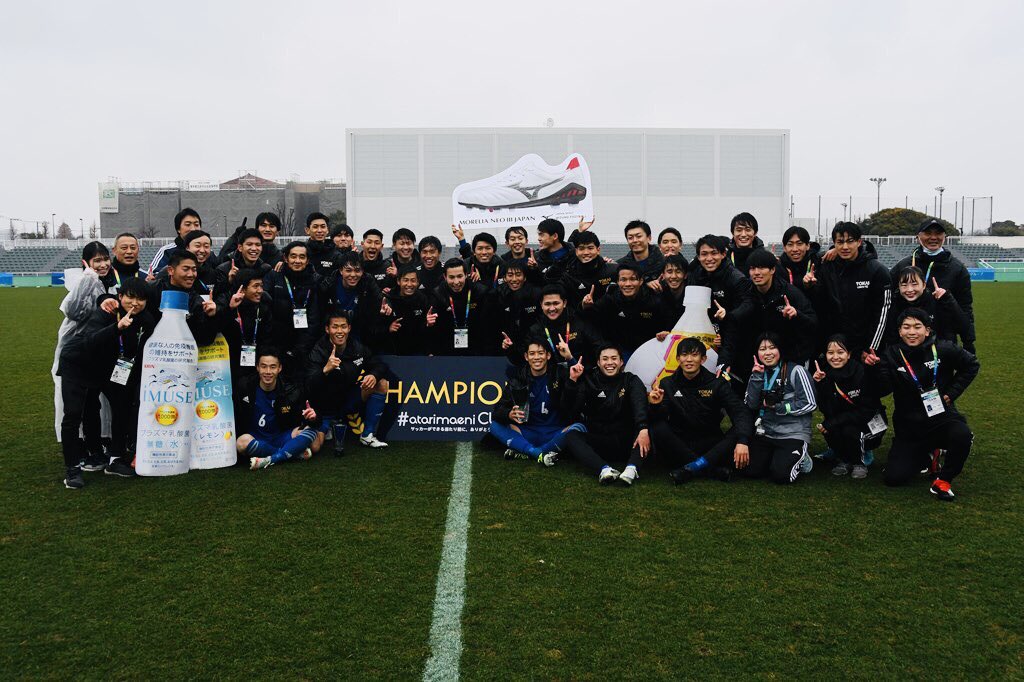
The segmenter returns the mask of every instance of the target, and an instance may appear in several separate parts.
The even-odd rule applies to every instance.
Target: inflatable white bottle
[[[695,337],[701,340],[708,349],[704,366],[714,372],[718,362],[717,353],[712,346],[716,333],[708,315],[711,304],[711,289],[707,287],[687,285],[684,291],[684,313],[675,324],[670,334],[662,341],[651,339],[640,346],[631,356],[625,369],[639,377],[648,389],[656,385],[661,379],[674,373],[678,367],[676,347],[681,339]]]
[[[143,351],[140,393],[140,406],[137,439],[136,473],[145,476],[165,476],[185,473],[189,471],[192,445],[191,434],[197,365],[197,346],[186,321],[188,293],[175,291],[163,291],[161,298],[160,309],[163,315]]]
[[[192,430],[191,469],[207,469],[233,466],[237,460],[229,354],[229,348],[223,334],[218,334],[212,344],[198,348],[198,371],[195,387],[195,419]]]

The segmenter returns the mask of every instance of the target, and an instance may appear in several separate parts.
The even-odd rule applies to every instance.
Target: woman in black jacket
[[[817,427],[839,460],[832,470],[832,475],[841,476],[851,474],[854,479],[866,478],[868,471],[864,454],[878,446],[886,428],[884,410],[873,382],[866,375],[865,366],[857,359],[852,357],[845,336],[836,333],[826,341],[825,369],[816,360],[813,378],[817,385],[818,405],[824,415],[824,420]]]
[[[890,312],[890,322],[886,334],[886,343],[895,343],[898,339],[896,320],[901,312],[911,307],[921,308],[932,317],[933,331],[938,339],[956,343],[956,337],[967,338],[971,331],[971,320],[956,300],[952,293],[941,287],[935,277],[931,278],[929,287],[926,273],[916,266],[905,266],[896,276],[897,285],[894,291],[892,308]]]
[[[886,348],[879,366],[882,395],[893,393],[895,407],[893,416],[895,435],[885,473],[885,483],[890,486],[906,484],[930,454],[945,450],[945,460],[940,466],[935,455],[932,462],[938,469],[930,490],[939,500],[950,501],[955,498],[950,486],[954,477],[960,473],[969,454],[974,435],[954,403],[978,374],[980,365],[974,355],[948,342],[936,339],[931,328],[932,320],[926,312],[918,308],[909,308],[897,318],[899,341]]]

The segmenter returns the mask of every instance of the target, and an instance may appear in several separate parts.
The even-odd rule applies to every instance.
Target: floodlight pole
[[[934,189],[939,192],[938,215],[938,217],[941,221],[942,217],[942,195],[946,188],[943,186],[938,186]]]
[[[876,212],[880,212],[880,188],[881,184],[887,181],[887,178],[881,177],[874,177],[869,179],[870,181],[875,183],[877,191],[876,196]]]

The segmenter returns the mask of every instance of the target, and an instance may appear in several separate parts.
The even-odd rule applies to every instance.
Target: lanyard
[[[467,293],[467,297],[464,321],[463,324],[468,325],[470,310],[470,304],[472,292],[471,288]],[[449,295],[450,307],[453,317],[453,321],[457,323],[457,319],[455,310],[453,297]]]
[[[780,366],[776,366],[772,375],[770,379],[765,374],[764,383],[764,391],[770,391],[779,375],[780,371]]]
[[[920,381],[909,362],[903,353],[902,349],[899,350],[908,372],[920,391],[925,392]],[[932,346],[933,364],[933,387],[937,388],[938,360],[936,347],[934,343]]]
[[[935,261],[932,261],[928,266],[925,275],[924,282],[926,286],[930,277]],[[911,265],[916,266],[916,251],[912,256],[912,261]]]
[[[121,283],[121,279],[119,273],[116,268],[112,266],[110,267],[114,270],[116,284],[118,291],[120,291]]]
[[[293,308],[295,308],[295,298],[293,292],[292,287],[286,275],[285,278],[286,287],[293,305]],[[311,286],[307,291],[307,294],[303,304],[301,307],[305,308],[307,306],[312,290]]]
[[[253,334],[252,337],[252,343],[255,344],[258,332],[258,328],[260,321],[260,309],[257,308]],[[239,326],[243,344],[244,344],[244,325],[239,310],[237,314],[237,319]]]
[[[545,325],[544,331],[547,338],[548,342],[552,349],[553,353],[557,354],[556,346],[554,343],[548,327]],[[569,343],[570,339],[570,335],[571,327],[569,322],[567,320],[566,327],[566,333],[564,339],[567,344]]]
[[[119,352],[119,357],[122,358],[127,359],[125,353],[125,347],[123,334],[123,330],[119,330],[118,334]],[[138,346],[141,341],[141,339],[143,332],[141,325],[137,332],[136,350],[135,355],[137,356],[139,350]],[[116,316],[118,325],[121,320],[121,316],[119,311],[117,311]],[[130,360],[134,363],[135,356]]]
[[[849,397],[838,385],[838,384],[834,382],[834,386],[839,396],[851,405],[856,405]]]

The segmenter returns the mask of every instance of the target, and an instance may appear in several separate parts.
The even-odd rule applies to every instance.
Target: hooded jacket
[[[274,402],[275,424],[279,432],[289,432],[296,427],[307,426],[318,428],[322,420],[319,414],[312,422],[307,422],[302,414],[305,409],[306,398],[301,385],[279,376],[275,390],[276,396]],[[239,379],[233,393],[234,413],[237,433],[248,433],[252,424],[253,412],[256,402],[256,393],[260,386],[259,374],[249,374]]]
[[[575,254],[571,243],[563,242],[562,248],[553,253],[546,250],[535,250],[534,256],[540,274],[541,284],[558,283]]]
[[[557,319],[551,320],[540,311],[537,320],[527,333],[527,339],[536,338],[546,340],[552,353],[552,363],[566,362],[558,353],[555,347],[558,343],[559,334],[566,339],[574,362],[582,357],[586,366],[594,366],[597,360],[597,349],[603,342],[603,338],[596,327],[567,307]],[[524,364],[525,340],[524,344],[510,350],[509,359],[515,364]]]
[[[760,418],[765,438],[774,440],[793,439],[809,443],[811,438],[811,423],[812,415],[817,406],[815,391],[811,380],[803,366],[794,362],[783,362],[779,367],[779,374],[770,392],[766,390],[764,372],[759,370],[752,371],[748,382],[745,403],[754,413],[755,420]],[[770,380],[775,368],[768,370]]]
[[[374,346],[380,353],[402,355],[427,355],[433,353],[431,341],[431,328],[427,326],[427,316],[433,303],[423,291],[417,290],[410,297],[402,296],[396,288],[385,296],[393,313],[389,316],[379,315],[377,322],[377,328],[374,337]],[[400,328],[395,332],[390,331],[390,324],[401,318]],[[434,312],[440,317],[438,310],[434,307]]]
[[[879,365],[879,386],[882,397],[892,393],[894,401],[893,421],[897,436],[914,438],[924,435],[929,431],[952,420],[965,421],[954,404],[978,374],[981,365],[973,354],[946,341],[937,341],[932,334],[920,346],[910,347],[901,340],[887,347],[881,355],[882,361]],[[950,402],[944,404],[944,411],[931,417],[927,415],[921,393],[937,387],[941,396],[949,396]],[[904,356],[918,378],[916,382],[907,370]],[[935,358],[938,362],[936,379]]]
[[[976,338],[973,309],[973,295],[969,270],[959,259],[955,258],[949,250],[944,248],[941,252],[935,255],[928,255],[919,245],[911,255],[899,261],[891,271],[893,291],[898,291],[898,273],[904,268],[912,265],[921,269],[929,279],[933,276],[942,288],[953,294],[969,321],[969,327],[962,332],[958,331],[962,342],[972,348]]]
[[[81,326],[63,345],[60,353],[57,374],[64,378],[71,378],[91,388],[102,388],[110,378],[123,345],[123,357],[134,362],[128,385],[136,385],[141,372],[142,349],[153,332],[155,321],[149,311],[148,307],[133,317],[132,325],[122,331],[118,329],[119,320],[127,314],[120,305],[116,314],[108,314],[98,307],[94,308]],[[112,297],[103,295],[100,301]]]
[[[721,426],[723,411],[729,416],[739,443],[748,444],[753,434],[754,424],[752,415],[738,395],[729,384],[702,366],[697,375],[692,379],[687,379],[681,370],[677,369],[675,373],[662,379],[658,386],[665,392],[661,403],[649,406],[652,419],[666,421],[673,430],[681,434],[687,439],[722,435]]]
[[[495,316],[499,333],[504,332],[511,338],[515,347],[520,347],[528,331],[538,320],[540,313],[540,289],[525,281],[520,289],[513,291],[507,283],[500,284],[495,294]]]
[[[639,431],[648,427],[647,397],[645,389],[640,379],[631,373],[623,371],[612,377],[607,376],[597,367],[587,370],[577,381],[567,380],[562,396],[563,405],[561,413],[571,422],[579,421],[586,426],[589,433],[598,436],[605,436],[614,440],[633,439]]]
[[[611,284],[616,281],[617,271],[617,266],[607,262],[599,255],[588,263],[584,263],[575,257],[571,259],[560,281],[568,297],[568,305],[577,308],[585,296],[590,293],[591,287],[594,288],[593,297],[595,304],[603,298]]]
[[[328,313],[334,308],[341,308],[349,311],[352,316],[352,334],[358,339],[362,339],[364,334],[368,336],[372,334],[382,306],[382,294],[375,281],[364,272],[354,289],[344,288],[342,276],[336,268],[319,282],[318,298],[320,303],[320,319],[326,321]]]
[[[244,298],[236,309],[232,309],[227,305],[222,317],[222,332],[228,344],[233,378],[239,375],[241,350],[243,345],[254,345],[259,348],[269,344],[274,337],[274,323],[270,297],[265,292],[257,304]],[[253,373],[256,369],[247,366],[242,373]]]
[[[933,290],[926,288],[920,297],[911,303],[901,295],[897,286],[893,291],[893,303],[888,318],[885,339],[887,345],[898,341],[898,330],[895,322],[903,311],[911,307],[917,307],[928,313],[933,319],[932,330],[938,339],[956,344],[958,335],[962,338],[967,338],[974,330],[970,319],[951,292],[947,290],[941,298],[935,299]]]
[[[493,301],[494,292],[478,282],[467,281],[459,293],[452,292],[447,283],[443,282],[433,292],[431,302],[438,317],[432,333],[434,352],[440,355],[450,356],[457,355],[488,355],[497,354],[500,348],[501,336],[495,326]],[[468,348],[454,348],[454,333],[455,328],[468,328]]]
[[[236,251],[234,255],[216,267],[215,296],[219,302],[226,302],[237,290],[237,286],[232,291],[232,283],[229,279],[232,266],[236,266],[239,270],[248,269],[256,271],[262,280],[273,268],[259,257],[253,264],[247,264],[241,254]]]
[[[873,245],[865,241],[856,258],[850,262],[838,257],[831,261],[823,261],[818,279],[823,289],[824,334],[841,333],[850,341],[850,352],[856,357],[868,349],[880,350],[884,343],[884,336],[889,312],[892,302],[892,294],[888,270],[878,261]]]
[[[322,241],[318,241],[311,239],[307,239],[306,244],[309,265],[313,270],[315,274],[322,278],[327,276],[337,271],[337,264],[341,254],[330,238]]]

